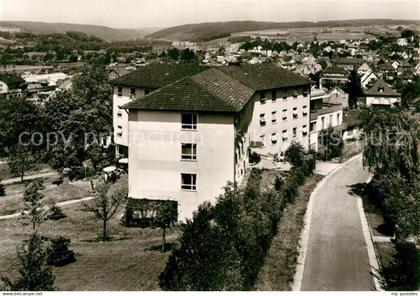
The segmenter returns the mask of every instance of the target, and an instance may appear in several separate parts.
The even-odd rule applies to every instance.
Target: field
[[[54,274],[56,278],[55,284],[58,290],[64,291],[85,290],[112,290],[116,291],[153,290],[159,290],[158,277],[165,265],[170,252],[163,253],[159,252],[160,238],[160,229],[150,229],[128,228],[119,225],[119,219],[122,214],[122,210],[110,221],[109,232],[113,237],[113,241],[102,243],[97,241],[96,237],[100,230],[100,222],[95,220],[92,214],[80,211],[81,204],[74,204],[62,208],[67,217],[58,221],[46,221],[41,228],[41,234],[48,237],[65,236],[71,238],[71,247],[75,252],[77,261],[66,266],[54,268]],[[13,277],[16,270],[16,248],[22,241],[28,237],[28,229],[22,227],[16,219],[0,220],[0,264],[0,277],[6,275]],[[175,239],[174,230],[168,232],[168,241]]]

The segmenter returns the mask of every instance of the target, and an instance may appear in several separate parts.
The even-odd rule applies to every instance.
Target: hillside
[[[213,22],[194,24],[189,24],[172,27],[157,31],[145,37],[149,38],[175,40],[206,41],[229,36],[232,33],[272,29],[304,28],[307,27],[342,27],[353,26],[376,25],[396,25],[419,24],[419,21],[380,19],[367,19],[365,20],[354,20],[332,21],[308,22],[270,22],[248,21]]]
[[[92,35],[107,41],[127,40],[141,38],[150,33],[153,32],[153,29],[117,29],[104,26],[78,24],[64,23],[50,23],[40,22],[18,21],[0,21],[0,27],[3,30],[15,30],[19,29],[22,31],[44,34],[59,33],[64,33],[68,31],[75,31],[84,33],[88,35]]]

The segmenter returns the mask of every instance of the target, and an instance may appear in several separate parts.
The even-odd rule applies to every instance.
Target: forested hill
[[[271,22],[249,21],[210,22],[205,23],[191,24],[176,26],[157,31],[146,36],[150,38],[176,40],[202,41],[206,41],[219,38],[228,37],[231,33],[271,29],[278,29],[299,28],[319,26],[322,27],[334,27],[382,25],[397,25],[420,24],[420,21],[383,19],[361,19],[359,20],[323,21],[317,22]]]

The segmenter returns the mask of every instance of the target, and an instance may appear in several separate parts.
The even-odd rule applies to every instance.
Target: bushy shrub
[[[284,183],[282,179],[278,176],[277,175],[275,179],[274,186],[275,190],[279,192],[280,191],[281,191],[283,184]]]
[[[54,206],[50,207],[47,217],[50,220],[59,220],[65,218],[66,216],[62,211],[62,210],[59,206],[53,205]]]
[[[400,291],[417,291],[420,287],[420,251],[417,249],[415,244],[404,241],[395,241],[396,252],[393,263],[389,266],[383,268],[383,273],[385,280],[387,290]]]
[[[304,158],[304,147],[298,142],[293,142],[288,148],[285,153],[285,158],[289,163],[293,165],[293,167],[299,167],[303,164]]]
[[[74,252],[70,249],[69,251],[70,239],[63,237],[59,237],[51,240],[51,244],[47,252],[48,258],[47,256],[47,261],[49,265],[59,266],[63,266],[72,263],[76,261]]]
[[[302,171],[305,176],[309,176],[312,175],[316,165],[316,162],[314,158],[312,157],[306,160],[305,160],[302,166]]]

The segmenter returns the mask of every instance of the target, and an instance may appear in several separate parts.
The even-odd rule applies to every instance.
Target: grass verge
[[[304,225],[303,221],[310,195],[318,183],[324,176],[314,175],[307,179],[304,185],[300,186],[297,197],[294,202],[288,205],[283,212],[282,217],[278,225],[278,229],[277,233],[273,239],[264,263],[259,272],[258,277],[254,286],[254,290],[271,291],[283,291],[290,290],[290,284],[293,280],[295,272],[298,255],[299,238]]]

